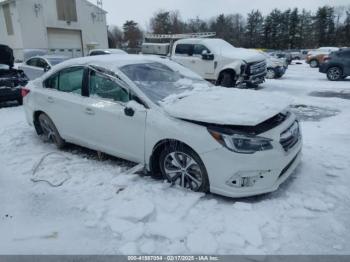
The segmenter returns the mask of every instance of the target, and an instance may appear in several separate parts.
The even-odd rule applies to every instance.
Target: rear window
[[[176,47],[175,52],[176,54],[181,55],[192,55],[193,51],[193,45],[189,44],[178,44]]]

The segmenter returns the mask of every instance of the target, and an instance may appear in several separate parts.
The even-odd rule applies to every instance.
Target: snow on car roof
[[[143,63],[156,62],[162,62],[166,59],[159,58],[155,56],[135,55],[116,54],[112,54],[107,56],[91,56],[78,58],[70,59],[60,64],[55,67],[55,71],[58,71],[64,68],[73,66],[94,65],[100,66],[106,69],[113,71],[118,68],[122,67],[126,65]]]

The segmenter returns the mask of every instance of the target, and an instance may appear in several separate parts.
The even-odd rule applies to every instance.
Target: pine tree
[[[263,22],[264,20],[262,15],[260,11],[256,9],[256,11],[252,10],[248,15],[246,28],[245,35],[246,35],[247,47],[262,47],[263,31],[264,33]]]
[[[170,12],[168,11],[160,11],[157,13],[151,18],[150,25],[152,32],[156,34],[170,34],[171,32],[171,23]]]
[[[128,48],[134,48],[139,47],[142,40],[142,32],[139,28],[137,23],[136,22],[132,20],[129,20],[125,22],[123,26],[124,42],[126,42],[128,44]]]
[[[313,18],[311,12],[304,9],[303,8],[302,12],[299,17],[300,22],[299,22],[300,42],[300,47],[303,48],[315,48],[316,46],[315,33],[314,34]]]
[[[297,48],[301,48],[300,38],[300,34],[299,27],[300,19],[297,8],[294,8],[290,15],[289,30],[289,47],[292,49]]]

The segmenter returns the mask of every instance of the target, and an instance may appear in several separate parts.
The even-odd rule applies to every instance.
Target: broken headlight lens
[[[213,138],[228,149],[235,152],[239,153],[248,154],[252,154],[258,151],[263,151],[272,149],[273,147],[271,143],[272,139],[262,137],[242,134],[236,133],[238,134],[227,134],[212,130],[208,129],[209,133],[211,134]]]

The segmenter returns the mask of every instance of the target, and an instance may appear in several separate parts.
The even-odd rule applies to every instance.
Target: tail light
[[[331,61],[331,57],[329,56],[325,56],[323,60],[325,62],[329,61],[330,59]]]
[[[22,88],[21,91],[21,95],[23,99],[26,95],[28,95],[30,91],[30,90],[26,88]]]

